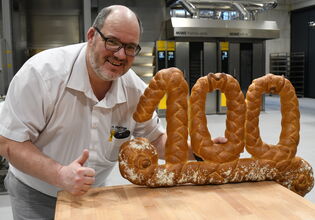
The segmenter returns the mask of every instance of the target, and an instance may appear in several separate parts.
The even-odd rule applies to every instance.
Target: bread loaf
[[[244,150],[244,138],[245,132],[244,127],[246,108],[244,96],[236,79],[229,75],[222,73],[217,73],[215,74],[209,74],[206,76],[199,78],[194,86],[193,86],[190,97],[190,135],[192,148],[195,154],[204,160],[221,163],[236,160]],[[227,101],[227,115],[225,135],[229,142],[222,144],[217,144],[213,143],[212,139],[207,127],[207,123],[205,111],[206,94],[215,90],[218,89],[225,94]]]
[[[135,121],[142,122],[150,119],[153,113],[163,96],[167,93],[167,99],[166,122],[167,120],[166,131],[168,136],[165,147],[165,159],[167,163],[178,163],[187,161],[188,155],[188,143],[187,145],[188,132],[187,128],[188,124],[188,117],[187,112],[188,106],[187,102],[188,94],[188,86],[181,71],[176,68],[170,68],[159,71],[151,81],[148,87],[139,101],[136,111],[133,116]]]
[[[263,77],[254,80],[252,84],[250,85],[246,95],[247,114],[246,115],[246,149],[252,156],[256,158],[273,160],[275,161],[292,159],[296,153],[299,141],[300,119],[299,106],[294,87],[292,85],[288,79],[286,79],[282,76],[277,76],[272,74],[268,74]],[[259,127],[259,118],[262,96],[265,93],[270,93],[279,94],[280,98],[282,119],[281,124],[282,128],[278,144],[274,145],[268,144],[263,142],[260,136]]]
[[[170,68],[158,72],[150,83],[140,100],[133,118],[140,123],[150,119],[154,110],[162,97],[167,93],[167,109],[166,116],[168,137],[165,148],[166,164],[158,165],[158,155],[154,146],[146,138],[136,138],[122,144],[119,155],[119,166],[122,176],[135,184],[152,187],[171,186],[190,183],[195,184],[222,184],[234,182],[273,180],[293,191],[303,196],[313,188],[314,182],[312,167],[303,159],[295,156],[299,139],[299,112],[298,103],[293,86],[285,77],[268,74],[253,81],[248,90],[245,100],[238,83],[232,76],[223,73],[209,74],[198,79],[191,92],[189,114],[189,124],[192,149],[204,161],[188,161],[188,108],[187,103],[188,87],[181,71],[176,68]],[[279,94],[281,102],[282,126],[279,143],[274,146],[263,142],[260,137],[258,125],[261,102],[261,95],[270,92]],[[206,94],[218,88],[227,96],[227,114],[225,135],[228,140],[227,144],[214,144],[207,128],[207,123],[205,115],[205,104]],[[240,153],[246,148],[253,158],[239,158]]]

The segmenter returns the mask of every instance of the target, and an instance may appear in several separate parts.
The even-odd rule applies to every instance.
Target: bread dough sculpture
[[[196,184],[220,184],[236,182],[272,180],[303,196],[312,189],[314,180],[311,166],[303,159],[295,156],[299,139],[299,110],[294,88],[288,80],[283,77],[269,74],[254,80],[248,90],[245,101],[238,82],[232,76],[223,73],[209,74],[199,79],[192,89],[189,101],[189,127],[192,149],[195,154],[203,159],[203,161],[188,161],[188,134],[188,87],[181,71],[175,68],[170,68],[159,71],[152,80],[140,100],[133,118],[138,122],[143,122],[151,118],[152,114],[162,97],[167,93],[167,109],[166,116],[168,137],[165,148],[165,164],[158,164],[158,155],[156,149],[144,138],[137,138],[124,143],[121,147],[119,157],[119,166],[122,176],[135,184],[144,185],[151,187],[170,186],[189,183]],[[262,94],[271,92],[280,95],[282,119],[282,128],[278,145],[271,145],[263,142],[260,135],[258,126]],[[229,141],[224,144],[214,144],[207,127],[205,111],[206,94],[217,89],[225,93],[227,100],[227,114],[225,136]],[[239,158],[244,148],[253,156],[250,158]]]

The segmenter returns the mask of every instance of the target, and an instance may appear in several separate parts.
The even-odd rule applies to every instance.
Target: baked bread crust
[[[188,146],[187,142],[188,134],[188,117],[187,112],[188,106],[187,102],[188,96],[188,86],[182,72],[176,68],[162,69],[156,74],[141,97],[137,106],[137,109],[133,116],[134,120],[138,122],[143,122],[150,119],[153,113],[163,96],[167,93],[167,97],[166,122],[167,120],[166,130],[168,137],[165,146],[165,157],[166,163],[180,163],[188,160]]]
[[[261,159],[268,159],[276,161],[291,159],[295,156],[299,142],[300,120],[300,116],[298,100],[295,93],[295,90],[290,81],[282,76],[277,76],[272,74],[268,74],[263,77],[254,80],[250,86],[246,95],[247,114],[246,115],[246,150],[254,157]],[[282,119],[281,122],[281,127],[282,127],[278,144],[274,145],[268,144],[262,141],[259,130],[259,118],[262,96],[265,93],[272,93],[279,94],[280,98]]]
[[[227,74],[221,73],[214,74],[209,74],[206,76],[199,78],[194,86],[193,86],[190,97],[190,129],[191,145],[195,154],[204,160],[221,163],[232,161],[238,158],[243,151],[244,147],[244,142],[245,132],[244,128],[246,108],[244,96],[236,79]],[[221,144],[217,144],[213,143],[212,139],[207,127],[207,123],[205,111],[206,94],[215,90],[218,89],[225,94],[227,101],[226,125],[225,136],[228,140],[227,143]]]
[[[158,164],[158,155],[154,146],[146,138],[136,138],[122,144],[119,155],[119,166],[122,176],[135,184],[152,187],[171,186],[190,183],[195,184],[221,184],[233,182],[256,181],[272,180],[303,196],[313,188],[314,182],[312,167],[303,159],[295,156],[299,139],[299,121],[300,115],[295,91],[289,80],[272,74],[268,74],[253,81],[248,90],[245,101],[238,83],[232,76],[223,73],[209,74],[198,79],[191,92],[189,114],[189,124],[191,141],[193,152],[205,161],[188,161],[188,110],[187,106],[188,86],[181,71],[176,68],[170,68],[158,72],[150,83],[140,100],[133,118],[140,123],[151,118],[152,114],[162,97],[167,93],[167,109],[166,116],[168,137],[165,148],[166,163],[162,165]],[[260,137],[258,125],[261,105],[261,95],[270,92],[280,95],[282,119],[282,128],[278,145],[270,145],[263,142]],[[227,98],[227,115],[225,136],[229,141],[225,144],[214,144],[207,128],[207,123],[205,115],[205,102],[206,94],[216,89],[222,90]],[[240,153],[245,149],[253,156],[250,158],[239,158]]]

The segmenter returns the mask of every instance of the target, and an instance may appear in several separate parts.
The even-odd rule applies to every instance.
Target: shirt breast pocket
[[[112,142],[110,142],[109,146],[106,152],[106,159],[110,161],[115,162],[119,159],[118,158],[120,147],[123,143],[130,140],[130,136],[125,138],[119,139],[114,137],[112,138]]]

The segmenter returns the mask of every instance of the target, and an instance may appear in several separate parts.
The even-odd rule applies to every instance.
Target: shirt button
[[[92,128],[97,128],[97,123],[95,122],[93,123],[92,124]]]

